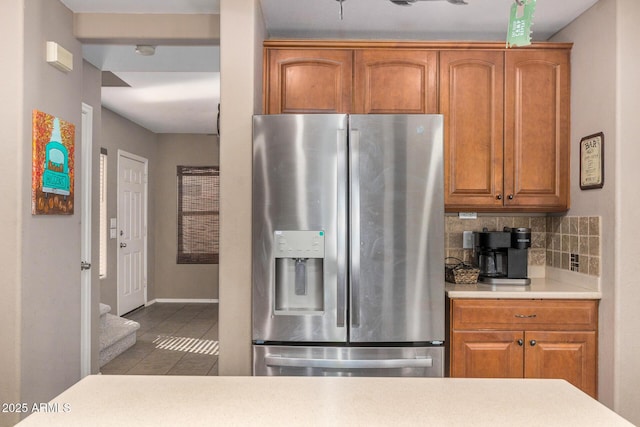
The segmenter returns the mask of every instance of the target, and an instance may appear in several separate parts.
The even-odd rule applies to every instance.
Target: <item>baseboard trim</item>
[[[206,303],[215,304],[219,303],[219,299],[182,299],[162,298],[158,298],[147,302],[144,306],[149,306],[157,302],[158,303]]]

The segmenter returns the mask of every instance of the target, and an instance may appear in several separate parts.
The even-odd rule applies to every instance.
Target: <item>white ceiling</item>
[[[419,0],[411,6],[398,6],[387,0],[343,0],[343,20],[339,16],[339,0],[261,0],[265,21],[271,37],[355,38],[441,40],[480,40],[493,41],[506,40],[510,9],[515,0],[466,0],[469,5],[455,5],[443,0]],[[537,0],[533,29],[533,39],[537,41],[546,40],[594,4],[598,0]]]
[[[107,108],[156,133],[185,133],[208,134],[217,133],[216,126],[217,107],[220,97],[220,81],[219,46],[158,46],[154,56],[141,56],[136,54],[133,46],[107,45],[83,45],[83,55],[85,59],[101,70],[112,72],[131,87],[102,87],[102,104]]]
[[[178,14],[219,13],[220,7],[220,0],[61,0],[68,8],[77,13],[155,13],[160,14],[164,13],[173,14]]]
[[[386,0],[343,0],[340,20],[340,0],[260,0],[269,38],[387,39],[410,40],[470,40],[501,41],[506,39],[510,8],[515,0],[467,0],[468,5],[458,6],[443,0],[419,0],[411,6],[397,6]],[[215,119],[219,97],[219,48],[215,46],[158,46],[154,57],[141,57],[134,54],[133,46],[86,45],[82,51],[86,59],[100,69],[111,71],[129,84],[130,88],[103,88],[103,105],[156,133],[215,133]],[[221,0],[60,0],[75,13],[219,13]],[[537,0],[532,37],[534,41],[545,41],[598,1],[596,0]]]

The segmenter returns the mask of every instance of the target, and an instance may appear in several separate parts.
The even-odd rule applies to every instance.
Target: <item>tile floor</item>
[[[102,374],[131,375],[218,375],[217,343],[218,339],[218,304],[209,304],[156,303],[123,316],[140,323],[140,328],[137,332],[137,340],[136,344],[101,368]],[[158,348],[159,343],[165,337],[195,338],[202,341],[189,340],[197,344],[185,349],[176,349]],[[210,354],[202,354],[202,347]],[[198,349],[197,343],[202,343]]]

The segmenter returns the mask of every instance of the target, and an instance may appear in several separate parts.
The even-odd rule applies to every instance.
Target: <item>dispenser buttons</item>
[[[292,257],[307,258],[324,258],[324,231],[289,230],[289,231],[279,230],[274,232],[274,255],[276,258],[283,257],[288,258]]]

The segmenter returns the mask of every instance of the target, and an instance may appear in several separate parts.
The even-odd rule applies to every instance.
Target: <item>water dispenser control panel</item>
[[[275,242],[274,258],[324,258],[325,254],[325,239],[324,231],[314,231],[300,230],[290,231],[278,230],[274,232]]]

